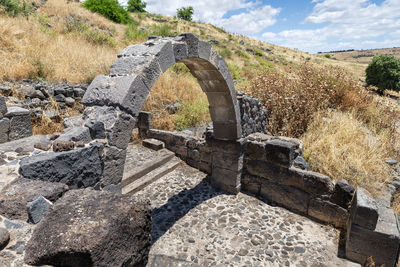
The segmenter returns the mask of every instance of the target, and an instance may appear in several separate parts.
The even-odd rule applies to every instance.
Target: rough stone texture
[[[348,209],[351,202],[353,198],[355,190],[354,187],[349,184],[346,180],[342,179],[337,182],[336,182],[335,186],[334,191],[331,197],[331,201],[342,207],[346,209]]]
[[[120,149],[116,147],[104,147],[104,165],[103,176],[101,180],[102,186],[113,185],[120,183],[122,179],[125,161],[126,155],[126,149]]]
[[[350,220],[347,232],[346,245],[346,257],[349,259],[363,264],[368,257],[372,256],[377,266],[383,265],[388,267],[392,267],[396,266],[398,258],[400,245],[400,237],[397,219],[393,210],[386,207],[381,206],[378,207],[379,219],[374,230],[368,229],[351,222]],[[358,189],[356,195],[358,194]],[[352,203],[353,205],[357,203]]]
[[[7,118],[3,118],[1,119],[0,120],[0,143],[4,143],[8,141],[9,132],[10,126],[10,120]]]
[[[83,125],[83,121],[82,116],[73,116],[75,117],[70,117],[64,118],[63,123],[64,127],[67,128],[79,127]]]
[[[237,92],[237,98],[240,110],[241,118],[242,136],[245,137],[251,134],[256,132],[265,133],[267,132],[267,112],[262,106],[259,100],[248,96],[242,92]]]
[[[2,95],[0,98],[0,118],[2,118],[7,112],[7,108],[6,104],[5,99]]]
[[[52,142],[48,141],[44,141],[42,142],[38,142],[34,144],[34,148],[39,149],[44,151],[48,151],[51,147],[52,146]]]
[[[8,137],[10,141],[20,139],[26,137],[32,136],[31,117],[29,110],[18,107],[10,107],[5,115],[5,117],[9,118],[10,120],[9,137]]]
[[[351,206],[351,219],[352,223],[364,228],[371,230],[374,230],[378,221],[378,211],[377,207],[376,202],[368,191],[363,188],[358,188],[353,199]]]
[[[304,170],[309,170],[310,168],[310,167],[306,160],[301,156],[297,156],[294,161],[293,164],[294,167]]]
[[[29,223],[36,224],[46,215],[52,206],[54,204],[42,196],[39,196],[37,199],[27,204],[27,210],[29,219],[28,220]]]
[[[56,153],[52,152],[44,154],[35,155],[30,157],[23,158],[20,163],[20,173],[23,177],[34,180],[40,180],[52,182],[59,182],[67,184],[72,188],[77,188],[94,186],[101,178],[103,168],[99,153],[100,146],[96,144],[85,148],[80,148],[72,151]]]
[[[144,146],[157,151],[164,148],[165,146],[164,142],[154,139],[146,139],[142,141],[143,146]]]
[[[126,196],[110,193],[87,189],[83,190],[72,190],[65,194],[60,200],[56,202],[49,214],[39,223],[26,247],[25,263],[36,265],[45,264],[61,266],[81,267],[92,266],[140,266],[146,262],[151,243],[151,212],[147,203],[139,202],[130,196]]]
[[[57,140],[68,141],[72,141],[76,142],[81,141],[85,143],[89,143],[91,140],[91,135],[88,127],[74,127],[70,129],[69,129],[62,134],[60,136]]]
[[[53,142],[53,151],[56,152],[61,152],[70,151],[74,149],[75,145],[73,141],[57,140]]]
[[[346,228],[347,221],[349,216],[347,210],[335,204],[320,198],[310,199],[308,210],[308,215],[315,218],[328,223],[332,224],[336,227],[344,229]]]
[[[10,239],[10,234],[8,230],[4,228],[0,227],[0,250],[1,250],[5,247],[6,247]]]
[[[36,135],[28,137],[22,139],[16,140],[9,142],[1,144],[0,145],[0,151],[7,152],[11,151],[15,151],[18,148],[23,151],[26,152],[33,152],[34,150],[34,144],[38,142],[43,142],[48,141],[48,137],[41,135]]]
[[[64,184],[58,183],[53,183],[42,181],[35,181],[27,179],[22,178],[18,178],[9,184],[1,190],[0,195],[0,214],[10,219],[18,219],[26,221],[28,220],[28,215],[26,207],[28,203],[34,201],[40,196],[42,196],[49,200],[54,202],[64,194],[68,190],[68,186]]]

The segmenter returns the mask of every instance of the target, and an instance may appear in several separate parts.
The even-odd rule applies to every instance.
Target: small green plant
[[[199,98],[193,103],[188,102],[184,102],[180,108],[177,115],[174,119],[175,124],[178,130],[182,130],[186,129],[190,127],[194,127],[200,123],[209,120],[209,115],[208,102],[205,96]]]
[[[188,21],[192,21],[192,17],[194,12],[193,7],[189,6],[188,7],[184,7],[177,9],[177,17],[181,19],[187,20]]]
[[[96,30],[86,30],[88,31],[84,32],[86,39],[90,42],[97,45],[107,45],[113,47],[115,47],[117,44],[116,40],[106,33]]]
[[[254,50],[254,54],[257,56],[262,57],[263,55],[263,54],[262,50],[255,48]]]
[[[145,9],[147,4],[145,3],[147,2],[143,2],[140,0],[129,0],[128,3],[127,10],[130,12],[141,13],[146,12]]]
[[[228,67],[230,71],[231,75],[234,80],[238,80],[241,79],[242,76],[241,75],[240,68],[236,65],[232,64],[228,64]]]
[[[172,35],[170,26],[166,25],[160,25],[162,26],[156,25],[155,24],[152,28],[152,34],[158,36],[162,36],[167,37]]]
[[[368,66],[366,70],[366,83],[369,85],[373,85],[378,87],[379,92],[382,92],[387,89],[396,91],[400,91],[400,60],[391,55],[380,55],[373,58],[371,62]]]
[[[325,54],[324,56],[329,59],[331,58],[331,55],[329,54]]]
[[[183,63],[175,63],[175,64],[171,66],[171,70],[177,74],[185,74],[190,72],[189,68]]]
[[[248,55],[249,54],[241,50],[236,50],[235,53],[237,55],[240,57],[247,59],[250,59],[250,56]]]
[[[4,11],[7,15],[15,17],[21,14],[25,16],[32,12],[33,10],[33,6],[25,1],[5,0],[0,0],[0,6],[2,6]],[[0,13],[1,11],[3,9],[0,9]]]
[[[98,13],[113,21],[117,23],[123,24],[127,24],[132,21],[132,19],[130,15],[127,10],[126,10],[120,5],[119,4],[117,0],[87,0],[81,5],[84,7],[93,12]]]
[[[35,79],[39,80],[42,79],[46,79],[53,71],[53,69],[45,64],[38,58],[31,62],[31,64],[33,67],[28,76],[31,79]]]
[[[225,59],[233,57],[232,56],[232,54],[231,50],[225,48],[225,49],[220,50],[219,49],[218,54],[221,56]]]
[[[125,36],[128,43],[134,41],[142,41],[147,40],[149,35],[146,31],[138,29],[137,27],[137,23],[134,22],[129,24],[125,31]]]

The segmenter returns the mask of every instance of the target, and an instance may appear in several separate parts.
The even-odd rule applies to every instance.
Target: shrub
[[[329,54],[325,54],[324,56],[329,59],[331,58],[331,55]]]
[[[147,4],[146,3],[141,1],[142,0],[129,0],[128,3],[127,10],[130,12],[141,13],[145,12],[145,9]]]
[[[93,12],[98,13],[113,21],[117,23],[126,24],[127,24],[132,21],[132,18],[131,18],[129,13],[121,6],[119,4],[117,0],[86,0],[82,5],[89,10]]]
[[[236,65],[232,64],[228,64],[228,67],[232,77],[234,80],[238,80],[241,79],[241,75],[240,68]]]
[[[400,91],[400,59],[396,59],[393,55],[381,55],[373,58],[371,62],[368,66],[366,70],[366,81],[368,85],[373,85],[377,86],[379,91],[382,92],[387,89],[390,89],[396,91]]]
[[[167,37],[172,35],[171,30],[171,29],[168,25],[164,25],[158,26],[159,25],[155,25],[150,29],[152,30],[152,34],[158,36],[162,36]]]
[[[141,30],[137,28],[137,24],[133,22],[129,24],[125,31],[125,36],[127,41],[130,42],[135,41],[133,42],[140,41],[144,41],[148,39],[149,34],[145,31]]]
[[[0,0],[0,7],[3,7],[5,13],[11,16],[15,16],[14,17],[20,14],[27,15],[33,10],[33,9],[32,5],[28,4],[24,1],[21,2],[13,0]],[[1,8],[0,10],[1,12]]]
[[[226,49],[219,50],[218,53],[221,56],[225,59],[230,58],[231,58],[232,54],[232,52],[228,49],[224,48]]]
[[[192,17],[194,12],[193,7],[189,6],[188,7],[184,7],[177,9],[177,17],[181,19],[187,20],[188,21],[192,21]]]
[[[193,103],[189,102],[184,102],[180,108],[177,115],[174,120],[175,124],[176,124],[177,130],[182,130],[186,129],[190,127],[194,127],[200,123],[209,119],[209,113],[207,97],[203,96],[198,98]]]

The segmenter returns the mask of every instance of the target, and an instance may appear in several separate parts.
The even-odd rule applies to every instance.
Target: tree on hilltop
[[[139,0],[129,0],[127,10],[130,12],[141,13],[146,12],[145,9],[147,5],[147,3],[143,1]]]
[[[391,55],[380,55],[373,58],[371,62],[368,66],[366,70],[366,83],[369,85],[373,85],[378,87],[379,92],[382,92],[387,89],[389,90],[400,91],[400,60]]]
[[[189,6],[188,7],[184,7],[177,9],[177,17],[181,19],[187,20],[188,21],[192,21],[192,17],[194,12],[193,7]]]

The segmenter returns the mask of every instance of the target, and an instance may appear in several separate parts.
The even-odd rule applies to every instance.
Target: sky
[[[297,49],[308,52],[313,53],[337,50],[400,47],[400,0],[150,0],[144,1],[148,4],[146,10],[151,13],[174,16],[178,7],[192,6],[194,10],[193,20],[211,24],[224,28],[228,32],[240,34],[270,43]]]

